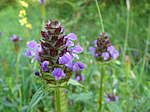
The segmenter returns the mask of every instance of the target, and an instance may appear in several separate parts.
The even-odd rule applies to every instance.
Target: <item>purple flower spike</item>
[[[79,71],[79,68],[82,69],[84,68],[84,64],[80,62],[75,62],[74,64],[73,62],[72,69],[75,71]]]
[[[74,33],[70,33],[64,38],[67,38],[71,40],[76,40],[77,38],[77,37]]]
[[[89,50],[93,51],[93,53],[97,61],[104,62],[109,61],[113,59],[116,59],[119,55],[119,54],[116,50],[114,46],[111,45],[111,42],[107,34],[108,33],[102,32],[98,35],[100,36],[93,42],[94,46],[95,47],[90,47]]]
[[[69,52],[68,52],[61,57],[59,57],[59,64],[67,64],[73,61],[73,57],[71,56]]]
[[[49,66],[49,62],[48,61],[44,61],[42,64],[41,68],[42,66],[42,68],[45,72],[49,71],[48,64]]]
[[[39,42],[31,41],[26,45],[29,48],[31,48],[24,54],[29,57],[33,56],[33,58],[31,61],[32,64],[36,59],[39,63],[40,67],[40,75],[43,77],[39,77],[46,81],[47,84],[57,85],[61,84],[65,82],[68,82],[72,75],[73,69],[75,70],[79,70],[84,68],[84,67],[83,63],[77,62],[74,59],[74,57],[78,59],[79,59],[79,56],[76,54],[83,52],[83,48],[82,47],[78,45],[74,47],[73,48],[74,45],[73,40],[77,40],[77,36],[73,33],[66,35],[65,30],[59,21],[54,21],[51,19],[49,19],[48,24],[47,22],[44,28],[45,31],[41,31],[42,38],[40,40],[40,44],[37,43]],[[43,5],[44,5],[43,2],[47,0],[39,0],[39,2]],[[48,75],[48,74],[52,74],[53,75]],[[81,76],[80,79],[81,81]]]
[[[119,101],[119,96],[116,96],[116,97],[112,94],[108,94],[108,98],[107,96],[105,104],[106,103],[107,103],[111,101],[116,101],[117,102],[118,105],[120,103],[118,102],[117,101],[118,99]]]
[[[20,41],[24,41],[23,40],[22,38],[18,38],[18,37],[15,33],[12,38],[11,36],[10,39],[12,42]]]
[[[61,79],[61,77],[65,77],[64,71],[59,68],[54,68],[54,70],[50,73],[55,76],[55,78],[57,81]]]
[[[102,57],[105,59],[103,60],[108,60],[109,56],[109,53],[108,52],[104,52],[102,55]]]

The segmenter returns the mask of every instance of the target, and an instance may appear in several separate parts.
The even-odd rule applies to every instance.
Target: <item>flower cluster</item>
[[[84,64],[80,62],[73,62],[74,60],[74,58],[79,59],[79,56],[75,53],[82,53],[83,49],[80,45],[78,45],[74,47],[73,48],[74,44],[71,40],[76,40],[77,38],[77,36],[75,34],[71,33],[66,36],[65,33],[65,31],[61,25],[59,21],[54,21],[50,19],[48,23],[47,23],[45,27],[45,31],[41,31],[42,37],[39,44],[34,41],[32,41],[27,44],[27,47],[32,48],[26,52],[26,56],[34,56],[34,58],[30,61],[33,62],[37,59],[40,63],[40,72],[36,71],[36,73],[35,74],[40,76],[41,77],[49,83],[52,84],[56,84],[57,82],[61,83],[67,81],[68,81],[72,74],[72,71],[77,71],[84,68]]]
[[[108,98],[107,96],[105,104],[106,103],[107,103],[111,101],[117,101],[119,100],[119,96],[116,96],[116,97],[112,94],[108,94]],[[119,104],[118,102],[116,103]]]
[[[11,36],[10,39],[12,42],[20,41],[23,41],[23,39],[18,37],[15,33],[12,38]]]
[[[103,62],[108,61],[114,59],[115,59],[119,56],[119,52],[116,50],[114,46],[112,46],[108,36],[107,33],[103,32],[101,33],[100,34],[97,40],[96,40],[92,43],[96,46],[94,47],[90,47],[89,49],[91,52],[92,50],[94,55],[96,59],[97,60]]]
[[[19,50],[19,41],[23,41],[23,39],[18,37],[15,33],[12,38],[11,36],[10,38],[11,42],[15,43],[14,44],[14,50],[17,54]]]
[[[37,1],[41,4],[45,4],[44,5],[46,4],[46,0],[39,0]]]
[[[30,31],[32,28],[32,24],[30,23],[28,23],[26,15],[26,11],[27,10],[24,9],[20,10],[20,12],[18,16],[21,18],[19,21],[21,25],[25,25],[27,29],[28,28]],[[28,3],[27,3],[24,1],[20,1],[21,6],[27,8],[28,7]]]

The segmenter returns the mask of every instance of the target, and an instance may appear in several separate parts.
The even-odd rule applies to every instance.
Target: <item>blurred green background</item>
[[[80,43],[80,45],[84,47],[84,52],[80,56],[80,60],[85,63],[85,69],[81,72],[86,78],[86,82],[80,82],[90,91],[86,93],[79,87],[72,87],[72,91],[67,92],[67,98],[68,102],[72,101],[73,103],[68,103],[69,112],[97,112],[97,102],[99,90],[99,79],[100,73],[93,56],[89,52],[88,48],[93,45],[93,41],[97,38],[101,30],[97,9],[94,0],[47,0],[45,7],[46,9],[45,18],[42,17],[41,4],[36,0],[25,0],[29,6],[28,8],[23,8],[17,0],[0,0],[0,32],[3,34],[0,38],[0,112],[11,112],[26,111],[27,108],[32,97],[35,92],[42,84],[39,78],[35,77],[34,73],[38,68],[37,63],[31,64],[29,59],[23,54],[27,51],[26,44],[29,41],[34,40],[38,41],[41,37],[40,31],[42,30],[42,20],[48,23],[48,19],[59,20],[64,28],[65,28],[66,34],[72,32],[76,34],[78,38],[75,43]],[[150,40],[148,40],[148,32],[150,32],[149,26],[150,4],[150,0],[130,0],[130,10],[127,10],[126,0],[98,0],[102,15],[105,30],[108,34],[113,45],[120,51],[120,55],[116,62],[115,60],[112,65],[106,67],[103,102],[104,104],[104,112],[109,112],[105,100],[108,93],[113,93],[120,97],[119,104],[125,112],[150,112],[150,50],[148,46],[150,44]],[[54,112],[54,105],[53,92],[49,92],[49,97],[46,97],[33,108],[32,112]],[[23,26],[19,22],[19,13],[22,8],[26,10],[28,22],[32,24],[32,31]],[[19,47],[20,51],[18,55],[14,52],[14,43],[11,42],[9,38],[13,36],[14,33],[25,40],[19,43]],[[125,57],[130,59],[125,61],[124,50],[126,35],[128,38]],[[129,15],[127,18],[127,12]]]

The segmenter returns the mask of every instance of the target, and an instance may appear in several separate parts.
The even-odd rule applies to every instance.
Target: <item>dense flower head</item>
[[[112,94],[108,94],[108,98],[107,96],[105,104],[106,103],[107,103],[111,101],[117,101],[119,100],[119,96],[115,96]],[[118,102],[116,103],[120,104]]]
[[[73,33],[71,33],[67,35],[65,35],[65,31],[61,25],[59,21],[54,21],[50,19],[46,25],[45,27],[45,31],[41,31],[42,39],[40,40],[40,44],[34,41],[30,41],[27,45],[30,49],[25,53],[27,57],[33,56],[35,56],[34,57],[31,62],[33,62],[36,60],[40,62],[40,73],[43,79],[47,81],[47,83],[54,84],[58,83],[57,82],[61,83],[67,81],[68,81],[72,74],[72,71],[77,71],[84,68],[84,64],[80,62],[74,62],[74,58],[79,59],[79,55],[78,57],[77,53],[82,53],[83,49],[80,45],[78,45],[74,46],[74,43],[71,41],[77,39],[77,36]]]
[[[15,33],[12,38],[11,36],[10,39],[12,42],[20,41],[23,41],[23,39],[18,37]]]
[[[97,60],[103,62],[108,61],[114,59],[115,59],[119,56],[119,52],[116,50],[114,46],[112,46],[109,38],[107,34],[108,33],[102,32],[102,34],[101,32],[98,38],[98,39],[93,42],[94,46],[95,47],[90,47],[89,50],[92,51],[96,59]]]

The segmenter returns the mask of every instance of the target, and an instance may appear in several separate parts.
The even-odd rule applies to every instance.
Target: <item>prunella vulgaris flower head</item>
[[[108,94],[108,98],[107,96],[105,104],[106,103],[107,103],[111,101],[118,101],[119,100],[119,96],[115,96],[112,94]],[[116,103],[119,104],[119,102]]]
[[[40,65],[40,73],[35,72],[37,73],[35,74],[40,74],[40,77],[44,79],[49,84],[54,84],[58,83],[60,84],[69,80],[72,74],[72,71],[77,71],[84,68],[84,64],[80,62],[74,62],[74,58],[80,59],[78,58],[80,57],[76,54],[78,53],[82,53],[83,49],[80,45],[78,45],[74,47],[73,48],[74,44],[72,41],[77,39],[77,37],[75,34],[71,33],[67,35],[65,35],[65,31],[63,27],[61,25],[59,21],[54,21],[50,19],[48,23],[47,23],[45,27],[45,31],[41,31],[42,39],[40,40],[40,44],[39,44],[34,41],[29,42],[27,45],[30,49],[25,53],[27,57],[34,56],[31,62],[34,62],[35,60],[39,61]]]
[[[23,41],[23,39],[18,37],[15,33],[12,38],[11,36],[10,39],[12,42],[20,41]]]
[[[89,50],[92,51],[97,61],[104,62],[111,61],[109,60],[115,59],[119,56],[119,52],[116,50],[114,46],[112,46],[108,36],[107,33],[103,32],[99,35],[98,39],[93,42],[94,46],[95,47],[90,47]]]

